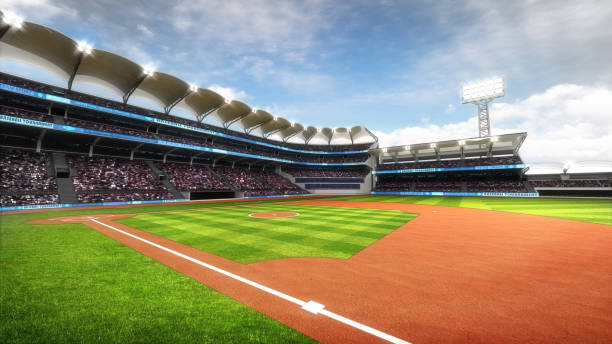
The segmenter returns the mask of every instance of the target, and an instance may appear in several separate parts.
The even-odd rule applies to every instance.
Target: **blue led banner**
[[[133,136],[82,128],[39,121],[9,116],[0,114],[0,121],[23,125],[68,132],[73,132],[112,138],[162,145],[181,148],[221,154],[279,162],[315,166],[352,166],[361,165],[364,163],[325,163],[303,162],[252,154],[231,151],[214,148],[200,146],[155,139],[144,138]]]
[[[32,205],[0,207],[0,211],[30,210],[41,209],[69,208],[76,207],[103,206],[130,205],[144,204],[167,203],[186,202],[191,201],[188,199],[174,199],[170,200],[162,200],[140,201],[123,201],[113,202],[91,203],[67,204],[54,204]],[[257,196],[243,197],[246,198],[264,198],[287,197],[292,197],[315,196],[311,194],[300,194],[298,195],[284,195],[262,196]]]
[[[312,194],[298,194],[296,195],[276,195],[258,196],[246,196],[242,197],[245,199],[264,198],[269,198],[288,197],[296,197],[311,196],[315,196]]]
[[[240,137],[196,127],[147,116],[140,115],[124,111],[96,105],[40,92],[37,92],[6,84],[0,82],[0,89],[33,97],[80,107],[97,111],[101,111],[131,118],[184,129],[202,133],[236,140],[283,150],[299,153],[319,154],[323,155],[344,154],[367,153],[367,150],[349,151],[336,152],[314,151],[294,149]]]
[[[371,191],[370,194],[375,195],[399,195],[422,196],[468,196],[491,197],[539,197],[539,193],[523,193],[501,192],[410,192],[376,191]]]
[[[447,168],[433,168],[413,169],[391,170],[378,170],[371,172],[374,174],[387,174],[406,173],[441,172],[464,171],[494,170],[505,169],[521,169],[527,166],[524,164],[516,164],[512,165],[500,165],[478,166],[459,167]]]
[[[190,200],[188,199],[173,199],[171,200],[162,200],[140,201],[129,201],[113,202],[91,203],[67,204],[55,204],[33,205],[14,206],[6,207],[0,207],[0,211],[28,210],[39,209],[69,208],[74,207],[102,206],[126,205],[145,204],[162,203],[166,203],[185,202]]]

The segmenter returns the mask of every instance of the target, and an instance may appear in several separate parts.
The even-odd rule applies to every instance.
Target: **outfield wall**
[[[399,195],[422,196],[464,196],[487,197],[539,197],[539,193],[519,193],[497,192],[391,192],[375,191],[371,191],[370,194],[375,195]]]
[[[162,200],[140,201],[105,202],[97,203],[60,204],[25,205],[19,206],[0,207],[0,212],[10,211],[25,210],[47,209],[70,208],[86,207],[105,206],[130,205],[153,204],[173,203],[186,202],[190,202],[190,199],[173,199],[169,200]],[[301,194],[299,195],[282,195],[260,196],[256,196],[244,197],[244,199],[269,198],[301,197],[308,196],[314,196],[311,194]],[[203,202],[210,201],[217,201],[222,199],[208,199],[204,200],[200,200]],[[240,200],[237,198],[230,198],[222,200]]]

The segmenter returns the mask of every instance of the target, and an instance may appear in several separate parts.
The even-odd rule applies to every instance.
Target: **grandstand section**
[[[554,163],[533,164],[525,174],[529,182],[540,195],[549,196],[612,197],[612,162],[608,161],[585,161],[570,164]]]
[[[375,185],[373,193],[417,195],[422,194],[477,196],[481,195],[526,196],[538,196],[523,177],[527,167],[519,156],[519,150],[526,137],[526,133],[517,133],[491,137],[463,139],[384,148],[373,150],[378,158],[378,165],[373,173]]]
[[[300,166],[318,169],[329,175],[345,175],[355,169],[361,174],[369,173],[370,156],[367,152],[370,146],[376,147],[376,142],[345,145],[333,145],[330,139],[326,145],[295,144],[277,141],[251,134],[249,130],[240,132],[149,110],[126,105],[8,75],[0,73],[0,125],[3,129],[0,138],[0,145],[20,155],[43,153],[54,167],[49,172],[49,178],[55,177],[62,185],[59,192],[46,188],[27,195],[12,195],[3,198],[3,205],[10,206],[56,203],[88,203],[241,197],[300,195],[317,192],[295,184],[288,175],[282,176],[281,167],[298,170]],[[10,159],[2,161],[6,170],[17,168]],[[340,186],[336,192],[345,193]],[[46,152],[53,152],[53,159]]]

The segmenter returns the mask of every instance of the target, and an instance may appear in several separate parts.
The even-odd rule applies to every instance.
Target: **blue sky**
[[[490,110],[494,133],[522,130],[530,133],[523,152],[526,159],[536,162],[612,159],[606,147],[612,146],[612,90],[612,30],[606,30],[612,20],[612,1],[435,1],[270,1],[266,0],[234,1],[193,0],[181,3],[161,0],[143,1],[4,0],[0,8],[16,12],[26,19],[50,26],[77,40],[86,40],[96,48],[112,51],[142,64],[154,64],[157,70],[169,73],[200,86],[213,88],[223,94],[306,125],[335,127],[363,125],[375,131],[383,146],[478,136],[474,105],[460,105],[460,88],[463,83],[498,75],[506,78],[506,97],[498,100]],[[0,67],[28,74],[27,70],[0,59]]]

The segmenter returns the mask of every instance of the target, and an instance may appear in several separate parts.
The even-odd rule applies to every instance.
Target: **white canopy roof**
[[[226,128],[233,124],[250,133],[254,131],[265,137],[275,134],[283,140],[308,144],[317,132],[327,144],[349,144],[359,138],[361,143],[378,141],[370,131],[362,127],[313,130],[300,124],[290,122],[286,119],[274,116],[263,110],[252,111],[250,105],[234,100],[226,100],[220,95],[209,89],[195,88],[179,78],[165,73],[152,71],[126,58],[107,51],[96,49],[82,50],[82,44],[59,32],[45,26],[30,22],[24,22],[19,29],[0,20],[0,58],[9,58],[37,66],[57,75],[66,82],[66,87],[71,90],[73,83],[87,83],[103,87],[110,90],[127,102],[133,94],[143,97],[159,105],[168,113],[175,106],[186,110],[200,119],[210,115]]]

